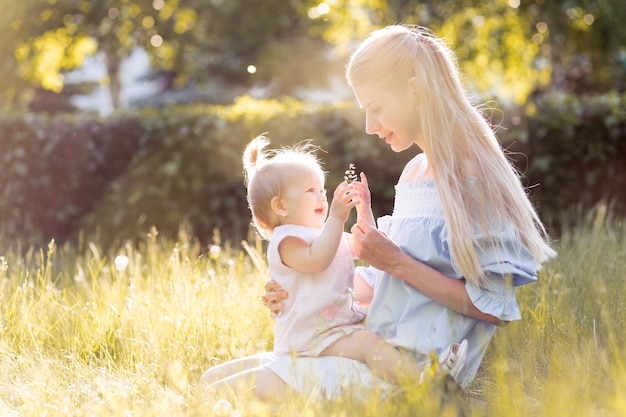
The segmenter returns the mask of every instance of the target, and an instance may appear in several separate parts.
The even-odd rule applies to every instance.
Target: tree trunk
[[[120,69],[121,59],[115,46],[110,43],[108,43],[103,49],[105,54],[107,73],[109,80],[109,90],[113,109],[117,110],[121,108],[121,90]]]

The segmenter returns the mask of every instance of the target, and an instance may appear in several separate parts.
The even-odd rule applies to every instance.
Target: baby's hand
[[[330,206],[329,217],[334,217],[345,223],[349,216],[351,210],[359,203],[359,198],[352,192],[352,185],[344,181],[338,185],[333,194],[333,197]]]

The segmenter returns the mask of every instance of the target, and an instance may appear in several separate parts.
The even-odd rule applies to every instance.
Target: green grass
[[[599,215],[572,228],[556,244],[560,254],[542,269],[539,283],[519,288],[517,294],[524,319],[498,330],[476,378],[467,393],[441,395],[443,381],[409,389],[390,400],[371,394],[362,402],[349,395],[334,402],[287,398],[283,404],[269,406],[245,397],[231,401],[233,409],[218,409],[197,388],[197,382],[204,369],[226,360],[271,349],[273,323],[259,299],[267,276],[259,242],[243,251],[221,247],[220,253],[208,251],[182,233],[176,241],[161,240],[154,229],[139,245],[126,244],[114,253],[104,253],[94,244],[58,247],[52,244],[45,250],[24,252],[18,246],[0,251],[0,415],[5,416],[259,416],[438,416],[626,416],[626,232],[622,221]],[[128,267],[116,269],[115,256],[128,257]]]

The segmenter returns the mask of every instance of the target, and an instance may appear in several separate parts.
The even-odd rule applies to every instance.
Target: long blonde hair
[[[414,76],[419,108],[415,113],[425,144],[429,165],[432,169],[440,196],[450,237],[450,247],[452,258],[468,281],[478,286],[486,278],[479,261],[478,252],[486,249],[487,244],[499,244],[497,233],[503,225],[512,224],[523,246],[527,248],[538,264],[555,254],[547,242],[547,234],[520,180],[520,176],[506,156],[492,129],[477,107],[470,102],[463,88],[455,56],[446,43],[426,28],[393,25],[371,33],[352,55],[346,69],[347,82],[352,86],[375,82],[383,86],[402,85],[408,87],[410,79]],[[467,180],[468,176],[475,176],[479,180],[473,185]]]
[[[280,218],[273,210],[271,205],[272,199],[276,196],[280,197],[288,181],[306,172],[312,172],[319,176],[323,183],[325,178],[325,174],[314,152],[319,149],[308,141],[301,142],[291,147],[286,146],[276,150],[264,150],[270,143],[269,139],[263,135],[259,135],[250,142],[246,147],[243,154],[244,182],[247,189],[247,201],[252,214],[252,224],[263,239],[271,239],[274,228],[280,225]]]

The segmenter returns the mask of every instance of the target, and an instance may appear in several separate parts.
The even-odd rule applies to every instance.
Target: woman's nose
[[[366,133],[370,134],[374,134],[378,131],[380,126],[379,127],[378,119],[374,116],[370,115],[366,115]]]

